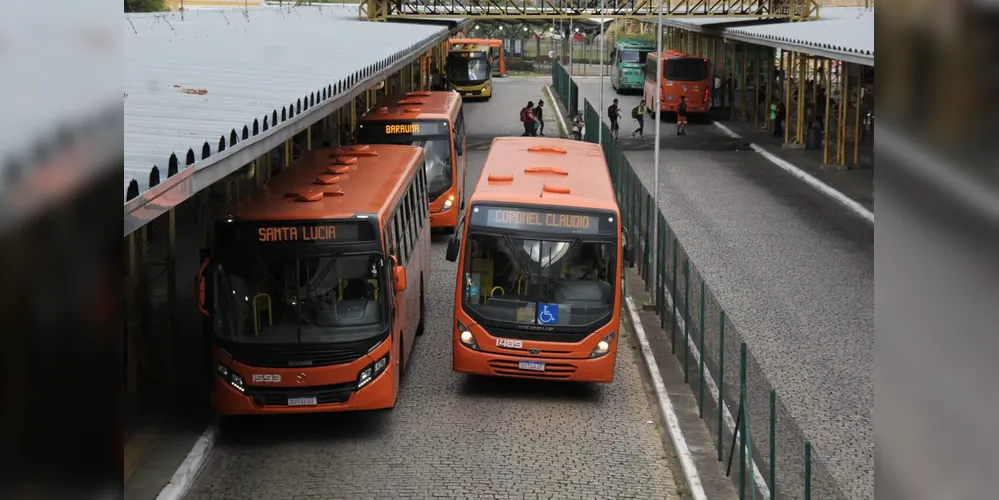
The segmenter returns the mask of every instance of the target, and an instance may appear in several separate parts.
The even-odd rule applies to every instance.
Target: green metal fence
[[[636,249],[636,267],[654,300],[661,327],[669,338],[672,352],[681,360],[684,377],[697,395],[700,416],[714,435],[718,460],[731,468],[733,456],[738,456],[737,470],[732,473],[740,498],[759,498],[756,478],[751,465],[754,459],[771,499],[845,500],[845,496],[821,460],[813,454],[812,447],[770,383],[736,326],[726,315],[646,187],[652,184],[652,172],[636,172],[596,109],[584,98],[584,141],[602,144],[622,215],[622,223]],[[555,89],[571,87],[559,79]],[[566,78],[565,72],[556,74],[555,78]]]
[[[556,63],[552,67],[553,87],[563,105],[568,112],[569,116],[575,116],[578,110],[578,86],[561,63]]]

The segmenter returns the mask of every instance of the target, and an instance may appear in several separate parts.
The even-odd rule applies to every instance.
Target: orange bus
[[[428,201],[430,209],[431,228],[444,228],[453,231],[458,221],[458,213],[465,203],[464,189],[467,161],[467,138],[463,116],[462,98],[454,91],[417,91],[408,93],[404,98],[393,103],[376,107],[362,116],[358,126],[358,142],[368,144],[404,144],[422,146],[425,154],[428,184]]]
[[[399,382],[416,339],[424,329],[424,288],[430,277],[430,244],[423,149],[404,145],[366,145],[311,151],[216,223],[213,245],[198,274],[199,307],[211,324],[214,377],[212,403],[220,415],[328,412],[393,408],[399,391]]]
[[[681,95],[686,96],[688,114],[707,114],[710,108],[711,72],[710,61],[705,58],[689,56],[685,53],[667,50],[663,52],[662,57],[654,52],[648,54],[644,68],[645,78],[643,97],[648,109],[655,110],[655,92],[660,92],[660,112],[676,113]],[[663,61],[662,80],[657,86],[657,63]]]
[[[622,264],[633,265],[633,250],[623,232],[611,179],[600,145],[561,139],[517,137],[495,138],[463,219],[448,245],[446,259],[458,263],[453,330],[453,370],[460,373],[508,377],[612,383],[620,328],[620,315],[623,287]]]

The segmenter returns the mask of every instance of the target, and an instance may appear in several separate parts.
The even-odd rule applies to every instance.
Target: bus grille
[[[492,360],[488,362],[491,369],[499,375],[506,375],[524,377],[523,376],[550,379],[563,379],[567,378],[577,371],[577,367],[571,364],[557,363],[546,363],[544,372],[531,371],[519,369],[517,361],[501,360]]]
[[[317,404],[329,404],[344,403],[348,401],[356,386],[356,382],[349,382],[340,384],[306,387],[265,387],[253,386],[247,387],[246,392],[258,406],[287,406],[288,397],[317,397]]]
[[[333,346],[328,345],[319,348],[300,345],[264,346],[257,345],[249,346],[225,346],[224,348],[232,355],[234,360],[247,366],[277,368],[304,368],[336,365],[349,363],[359,359],[366,354],[371,346],[353,344]]]
[[[574,333],[544,332],[524,331],[520,330],[485,327],[486,331],[494,337],[545,342],[553,342],[576,343],[581,341],[593,333]]]

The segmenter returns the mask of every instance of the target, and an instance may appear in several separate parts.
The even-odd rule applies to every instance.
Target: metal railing
[[[726,463],[730,471],[734,457],[738,457],[738,468],[734,475],[740,499],[797,499],[846,500],[845,496],[779,396],[750,350],[738,327],[728,317],[674,232],[661,209],[657,209],[647,188],[653,182],[637,173],[595,108],[584,98],[584,141],[598,143],[598,130],[603,127],[602,146],[613,181],[624,227],[636,249],[636,268],[652,296],[661,327],[669,339],[672,353],[680,360],[685,381],[692,387],[699,405],[699,414],[714,437],[718,461]],[[554,90],[577,89],[563,67],[553,70]],[[651,240],[654,233],[658,240],[654,247]],[[571,100],[559,95],[564,105]]]

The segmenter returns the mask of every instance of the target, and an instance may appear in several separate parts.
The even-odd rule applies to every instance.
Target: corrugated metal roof
[[[664,25],[687,28],[734,38],[745,38],[764,46],[791,45],[809,54],[809,49],[824,51],[822,55],[839,53],[844,55],[859,56],[873,65],[874,53],[874,10],[861,7],[823,7],[820,11],[821,20],[794,22],[780,22],[761,24],[759,19],[752,19],[733,17],[703,18],[664,18]],[[647,18],[648,22],[655,23],[657,18]],[[724,24],[737,24],[730,26],[716,26]],[[746,26],[737,25],[742,23],[753,24]]]
[[[395,23],[377,23],[357,20],[357,5],[344,8],[338,6],[235,9],[125,15],[125,101],[124,122],[125,190],[132,179],[136,179],[142,193],[148,189],[150,170],[158,165],[162,181],[166,179],[170,155],[175,154],[182,170],[189,148],[200,161],[205,141],[213,155],[217,153],[221,136],[229,146],[229,135],[234,129],[239,137],[244,126],[252,128],[254,119],[262,120],[283,108],[339,82],[361,70],[447,31],[445,26]]]
[[[874,57],[874,10],[854,7],[825,7],[820,10],[821,19],[813,21],[762,25],[747,27],[727,27],[724,32],[739,34],[755,38],[853,54]]]

